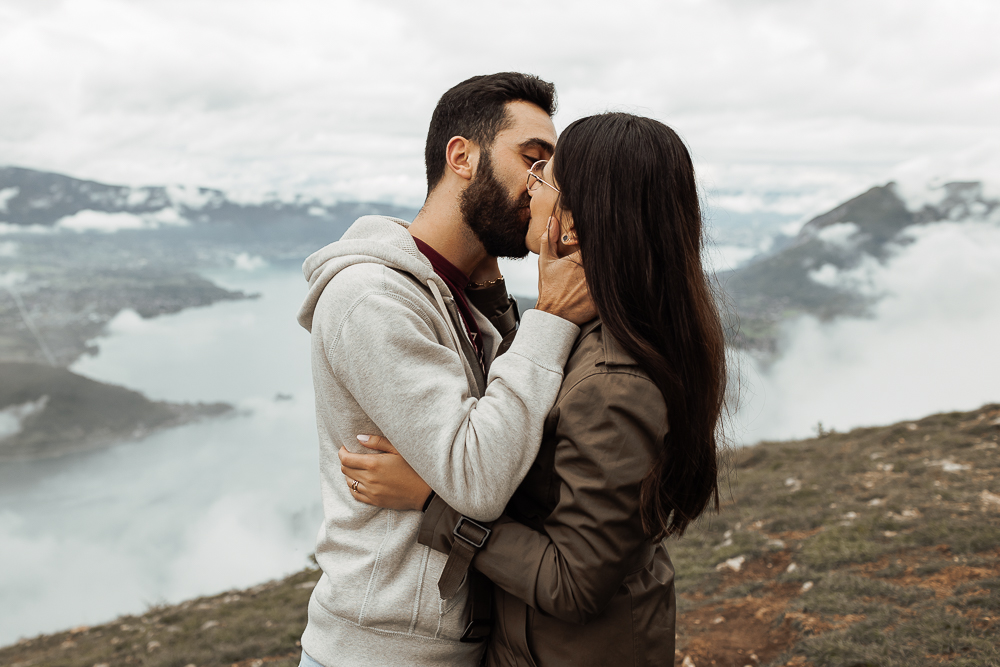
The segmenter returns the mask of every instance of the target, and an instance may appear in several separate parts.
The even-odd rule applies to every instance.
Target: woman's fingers
[[[546,229],[540,236],[539,242],[540,244],[538,260],[538,291],[540,295],[544,293],[545,273],[544,269],[551,260],[551,251],[549,241],[553,224],[553,216],[548,218]]]
[[[362,434],[357,436],[358,441],[366,448],[389,453],[398,454],[397,450],[393,446],[386,438],[375,435],[366,435]]]
[[[370,505],[376,505],[367,494],[365,486],[358,480],[355,480],[345,476],[345,480],[352,495],[355,499]]]
[[[554,219],[550,218],[546,234],[542,241],[539,256],[539,293],[536,308],[562,317],[579,326],[597,317],[596,307],[589,293],[579,250],[560,258],[555,251],[558,242],[559,226]]]
[[[539,263],[551,261],[552,252],[551,248],[553,228],[558,228],[558,224],[554,224],[554,219],[551,215],[548,219],[545,231],[541,236],[540,240]]]
[[[346,469],[360,471],[366,471],[371,470],[376,462],[372,456],[363,454],[356,454],[349,451],[346,447],[342,446],[338,452],[338,455],[342,465],[342,469]]]

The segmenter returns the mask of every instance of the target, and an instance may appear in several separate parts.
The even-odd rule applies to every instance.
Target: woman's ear
[[[568,252],[572,252],[576,250],[579,243],[577,236],[572,214],[570,211],[562,210],[559,219],[560,233],[559,243],[566,248]]]
[[[446,161],[448,169],[463,179],[469,180],[473,178],[478,160],[478,148],[476,144],[459,135],[450,139],[446,147]]]

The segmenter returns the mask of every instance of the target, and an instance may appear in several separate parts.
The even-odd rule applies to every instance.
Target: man
[[[544,420],[561,384],[563,367],[581,324],[594,317],[581,269],[574,261],[544,256],[540,262],[540,293],[537,308],[526,312],[506,354],[496,357],[503,335],[513,331],[516,306],[509,302],[495,256],[524,256],[529,213],[525,171],[537,160],[550,158],[555,141],[553,85],[530,75],[503,73],[470,78],[444,93],[432,116],[425,153],[429,194],[413,224],[380,216],[363,216],[338,241],[312,255],[303,266],[311,287],[298,319],[311,332],[324,517],[315,553],[323,574],[310,599],[308,624],[302,638],[304,663],[317,662],[324,666],[476,664],[483,645],[467,642],[467,583],[444,600],[437,589],[446,558],[416,543],[422,514],[378,509],[356,501],[357,483],[345,484],[337,455],[340,446],[362,453],[357,434],[384,435],[449,505],[473,519],[491,520],[499,516],[537,454]]]

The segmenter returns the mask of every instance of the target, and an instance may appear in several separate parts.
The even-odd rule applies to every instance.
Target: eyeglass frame
[[[526,182],[526,188],[530,193],[534,188],[534,184],[531,179],[533,178],[551,188],[558,193],[562,192],[555,186],[545,180],[533,172],[534,169],[538,164],[546,163],[550,161],[547,159],[535,161],[527,171],[528,174]],[[544,164],[542,168],[544,169]]]

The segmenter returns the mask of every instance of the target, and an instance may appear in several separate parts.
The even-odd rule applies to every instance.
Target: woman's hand
[[[538,297],[535,308],[561,317],[579,326],[597,317],[596,307],[589,292],[579,250],[562,257],[558,256],[558,243],[559,225],[550,217],[546,231],[540,239]]]
[[[384,453],[380,455],[355,454],[343,447],[338,451],[342,472],[354,498],[368,504],[387,509],[400,510],[422,510],[431,492],[430,488],[386,439],[379,436],[358,435],[358,439],[365,448]]]

